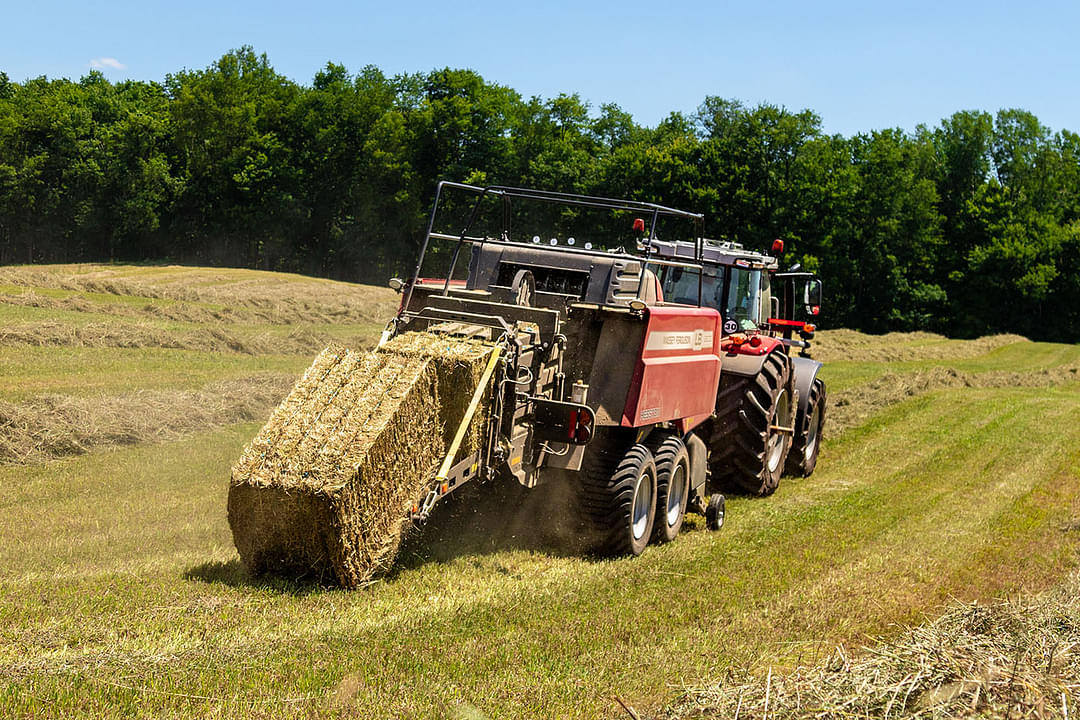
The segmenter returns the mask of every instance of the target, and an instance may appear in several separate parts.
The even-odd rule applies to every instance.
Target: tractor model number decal
[[[699,351],[703,349],[711,349],[713,344],[713,330],[698,329],[690,331],[658,331],[650,332],[646,344],[646,350],[653,351],[676,350],[684,350]]]

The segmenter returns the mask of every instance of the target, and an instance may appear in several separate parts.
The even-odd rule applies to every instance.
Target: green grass
[[[407,560],[388,577],[361,591],[346,592],[270,579],[252,583],[242,572],[224,516],[229,468],[259,424],[228,426],[170,443],[104,450],[46,464],[0,467],[0,715],[6,717],[499,717],[625,717],[616,696],[648,715],[659,711],[685,687],[715,682],[731,669],[780,667],[827,656],[837,642],[852,645],[937,612],[952,599],[980,599],[1052,586],[1076,565],[1080,497],[1080,383],[1047,388],[960,388],[928,393],[889,406],[839,436],[828,436],[817,472],[809,479],[786,479],[770,499],[731,498],[727,528],[710,534],[694,519],[675,543],[650,548],[637,559],[605,560],[499,548],[438,561]],[[0,398],[16,398],[42,391],[76,394],[191,385],[262,369],[298,371],[309,359],[172,350],[0,347]],[[825,367],[831,395],[852,391],[887,372],[914,372],[937,364],[971,373],[1014,372],[1072,364],[1080,359],[1077,347],[1019,342],[975,357],[902,363],[839,361]]]
[[[1080,387],[1033,392],[1013,389],[930,394],[901,404],[832,442],[813,478],[786,482],[772,499],[732,499],[729,527],[717,535],[693,527],[673,545],[653,548],[635,560],[600,561],[507,550],[409,567],[364,591],[350,593],[276,582],[249,584],[237,563],[224,516],[227,469],[256,427],[247,425],[166,445],[97,453],[45,466],[0,471],[0,503],[6,510],[0,537],[0,656],[8,683],[0,699],[14,714],[254,716],[333,715],[352,709],[374,717],[447,715],[464,702],[498,717],[588,717],[616,715],[615,694],[638,707],[659,707],[682,685],[717,677],[726,669],[807,659],[934,610],[951,597],[976,598],[1049,584],[1072,564],[1077,540],[1059,529],[1080,513],[1080,428],[1070,421],[1080,410]],[[1062,429],[1047,437],[1043,424]]]

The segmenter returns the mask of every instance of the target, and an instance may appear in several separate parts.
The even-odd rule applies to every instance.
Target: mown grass
[[[493,547],[485,552],[440,552],[443,562],[407,556],[390,576],[357,593],[244,576],[225,519],[228,471],[259,423],[208,429],[175,442],[106,449],[48,463],[0,467],[0,713],[6,717],[626,717],[616,697],[650,717],[687,687],[711,683],[730,671],[794,665],[827,656],[837,642],[854,643],[936,612],[953,599],[979,599],[1051,586],[1076,565],[1080,498],[1080,383],[1037,388],[962,387],[890,398],[867,419],[828,439],[817,472],[810,479],[786,479],[771,499],[731,498],[728,526],[717,535],[694,520],[675,544],[649,548],[641,558],[601,561],[569,555]],[[311,358],[142,348],[39,347],[0,346],[0,398],[19,400],[41,392],[90,395],[162,387],[201,387],[207,382],[264,370],[298,372]],[[912,374],[936,365],[975,374],[1021,372],[1077,363],[1077,347],[1019,342],[981,353],[918,335],[910,345],[939,356],[920,360],[839,360],[825,367],[831,398],[842,398],[887,373]],[[247,278],[242,271],[186,279],[177,268],[105,269],[115,279],[201,288],[212,277]],[[508,511],[475,522],[531,522]],[[159,320],[169,330],[189,331],[188,321]],[[102,271],[72,267],[62,271],[72,278]]]
[[[215,404],[208,393],[226,383],[251,385],[259,398],[267,397],[266,388],[284,385],[280,380],[298,376],[310,363],[311,357],[333,340],[362,348],[373,344],[398,299],[391,290],[262,271],[161,266],[59,265],[0,267],[0,425],[18,424],[14,440],[0,436],[0,463],[73,452],[81,448],[116,442],[138,442],[152,438],[154,426],[169,427],[172,435],[183,427],[184,407],[168,407],[165,395],[188,392]],[[74,412],[91,428],[80,441],[66,442],[56,434],[69,426]],[[231,399],[235,412],[217,412],[218,417],[247,416],[249,404],[240,397]],[[86,402],[99,399],[103,417],[95,419]],[[205,429],[197,419],[209,413],[193,412],[189,430]],[[140,412],[138,393],[146,393],[146,412]],[[269,412],[270,406],[257,408],[257,413]]]
[[[135,389],[198,389],[214,381],[233,378],[264,371],[286,372],[298,375],[310,362],[310,358],[299,356],[231,356],[222,354],[158,348],[141,348],[134,350],[123,348],[45,347],[0,347],[0,364],[4,369],[0,377],[0,398],[18,401],[38,394],[55,393],[76,396],[117,394]]]
[[[933,393],[901,402],[831,442],[815,476],[787,482],[769,500],[732,499],[729,526],[718,535],[693,527],[673,545],[651,548],[637,560],[601,561],[515,550],[466,555],[441,563],[408,563],[388,579],[354,593],[272,581],[249,582],[237,563],[223,515],[227,470],[255,426],[239,426],[165,445],[109,451],[37,467],[0,470],[0,502],[7,510],[0,534],[0,662],[7,682],[0,699],[13,715],[362,716],[460,716],[469,707],[497,717],[615,717],[621,713],[614,696],[640,709],[659,708],[682,686],[721,676],[728,669],[792,663],[828,653],[834,642],[855,640],[934,611],[951,598],[973,599],[1046,586],[1074,564],[1075,533],[1064,531],[1080,514],[1080,427],[1071,421],[1080,409],[1080,386],[1045,389],[974,389]]]
[[[830,392],[835,391],[843,392],[866,384],[888,373],[901,374],[910,374],[935,368],[946,368],[968,373],[1005,372],[1032,372],[1080,364],[1080,346],[1033,342],[1020,342],[1009,344],[972,357],[948,358],[933,358],[920,360],[868,361],[858,358],[847,360],[830,360],[827,364],[827,374]],[[962,346],[965,341],[949,341],[954,345]]]

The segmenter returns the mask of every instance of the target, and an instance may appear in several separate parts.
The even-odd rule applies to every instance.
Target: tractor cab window
[[[761,311],[763,291],[768,292],[767,277],[763,288],[762,271],[735,267],[731,267],[730,278],[727,297],[723,312],[725,322],[733,320],[737,323],[739,331],[755,330],[763,320]]]
[[[699,276],[698,270],[674,266],[662,266],[660,270],[663,295],[667,302],[698,306]],[[701,305],[707,307],[718,307],[720,296],[722,292],[722,278],[718,276],[717,267],[706,267],[701,278]]]

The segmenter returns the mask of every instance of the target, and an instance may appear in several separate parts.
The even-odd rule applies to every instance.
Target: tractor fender
[[[822,366],[822,363],[811,359],[798,356],[790,357],[794,379],[794,385],[798,395],[798,416],[804,418],[810,396],[810,390],[819,370]],[[727,369],[727,358],[723,369]]]
[[[721,369],[722,373],[727,374],[750,377],[756,376],[760,371],[765,361],[767,355],[728,353],[722,356],[722,364]]]

